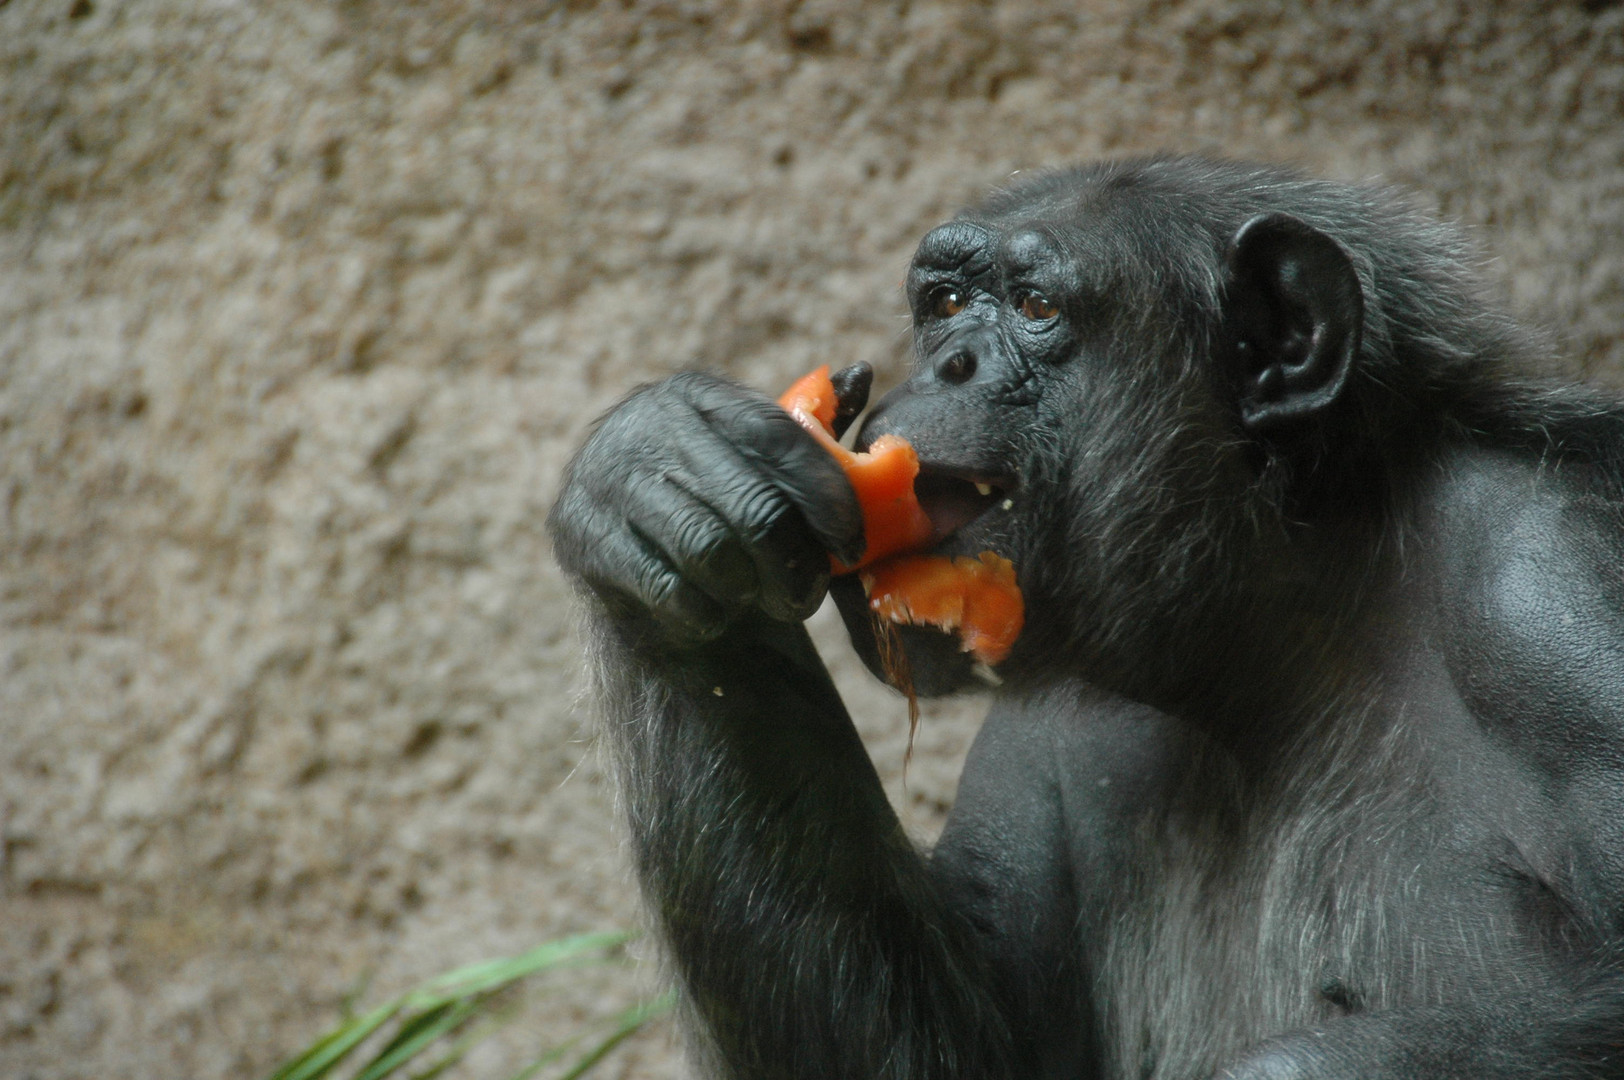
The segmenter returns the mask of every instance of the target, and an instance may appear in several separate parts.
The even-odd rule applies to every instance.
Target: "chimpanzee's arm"
[[[800,621],[815,608],[829,579],[829,551],[854,560],[864,539],[854,495],[835,461],[770,400],[718,379],[688,374],[642,390],[606,418],[573,463],[550,522],[559,563],[584,586],[598,695],[616,753],[643,889],[666,938],[689,1000],[716,1052],[718,1073],[743,1079],[1027,1077],[1011,1043],[1006,1010],[975,934],[903,833],[842,704]]]
[[[598,688],[617,753],[643,888],[670,946],[681,980],[726,1076],[742,1078],[924,1078],[1029,1076],[1010,1042],[1008,1022],[976,938],[904,835],[831,682],[803,627],[755,616],[732,627],[717,640],[678,655],[630,642],[624,628],[602,617],[596,631]]]

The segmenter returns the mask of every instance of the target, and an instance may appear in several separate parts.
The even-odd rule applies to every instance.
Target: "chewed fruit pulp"
[[[958,634],[963,649],[990,666],[1005,659],[1019,634],[1024,619],[1024,605],[1011,562],[989,551],[976,558],[910,554],[928,546],[934,537],[933,525],[915,496],[913,484],[920,467],[912,446],[897,436],[881,436],[862,454],[845,449],[832,436],[837,399],[826,365],[797,380],[778,400],[838,461],[852,484],[862,511],[867,547],[858,561],[850,566],[835,562],[837,573],[859,570],[874,612],[891,623],[926,624]]]
[[[872,609],[882,618],[895,623],[928,624],[959,635],[963,649],[990,666],[1005,660],[1025,621],[1023,603],[1010,561],[987,550],[978,557],[958,556],[903,555],[882,561],[860,572]]]

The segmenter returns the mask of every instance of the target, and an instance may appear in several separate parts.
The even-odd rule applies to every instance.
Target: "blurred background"
[[[775,391],[815,364],[869,360],[893,383],[908,348],[899,280],[919,234],[1017,170],[1148,150],[1198,151],[1292,163],[1336,179],[1385,178],[1477,233],[1506,302],[1549,329],[1584,374],[1624,385],[1624,7],[1616,0],[1201,0],[430,2],[287,0],[0,0],[0,1073],[20,1078],[249,1077],[262,1074],[334,1021],[344,1000],[396,992],[444,969],[573,932],[637,924],[607,780],[593,747],[569,602],[541,528],[563,464],[593,418],[638,382],[700,364]],[[817,626],[905,821],[923,839],[937,830],[978,715],[975,701],[928,710],[905,782],[906,708],[860,674],[832,620]],[[636,969],[577,979],[475,1056],[464,1076],[494,1076],[592,1011],[658,985],[652,948]],[[655,1025],[604,1066],[606,1077],[684,1076],[669,1026]]]

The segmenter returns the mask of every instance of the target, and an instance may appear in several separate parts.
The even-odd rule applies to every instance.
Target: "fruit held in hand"
[[[1006,658],[1023,625],[1024,605],[1011,562],[989,551],[976,558],[911,554],[929,545],[935,531],[915,495],[913,484],[919,470],[918,458],[907,441],[895,436],[881,436],[862,454],[845,449],[832,436],[832,425],[839,402],[826,365],[799,379],[778,401],[837,458],[848,476],[862,509],[867,549],[855,565],[834,564],[838,574],[859,570],[872,608],[880,619],[899,624],[928,624],[959,635],[963,649],[990,666]]]
[[[917,456],[907,441],[895,436],[882,436],[864,453],[853,452],[840,445],[831,434],[837,398],[826,364],[798,380],[778,400],[842,465],[861,505],[867,547],[855,565],[835,564],[837,572],[849,572],[896,553],[921,549],[930,542],[934,527],[915,497],[913,483],[920,469]]]

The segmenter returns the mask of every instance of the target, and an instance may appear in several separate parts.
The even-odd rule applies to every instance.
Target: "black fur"
[[[838,470],[761,395],[697,373],[639,390],[603,422],[574,461],[550,522],[560,563],[582,583],[594,671],[647,898],[671,952],[707,1070],[725,1078],[1403,1078],[1624,1077],[1624,408],[1545,369],[1546,345],[1488,302],[1462,237],[1382,188],[1340,186],[1269,168],[1161,157],[1049,173],[997,193],[924,239],[909,276],[917,358],[913,376],[874,407],[858,441],[895,431],[920,451],[946,554],[997,550],[1015,563],[1029,613],[940,844],[926,856],[908,844],[799,619],[828,586],[826,550],[850,559],[863,541],[853,498]],[[948,692],[973,676],[951,638],[909,629],[908,661],[921,687]],[[838,577],[832,588],[863,655],[878,658],[859,587]],[[841,415],[852,416],[867,383],[845,377]],[[970,517],[973,480],[998,489]]]

